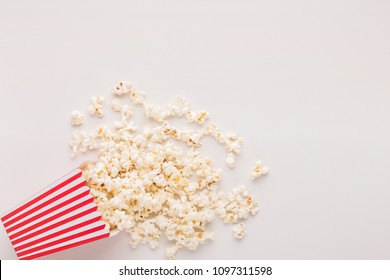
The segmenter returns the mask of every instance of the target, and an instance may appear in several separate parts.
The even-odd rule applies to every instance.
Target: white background
[[[69,120],[70,112],[75,109],[86,111],[91,95],[109,96],[112,86],[119,80],[129,80],[148,93],[148,101],[162,105],[180,94],[186,96],[196,109],[206,109],[224,131],[237,131],[244,137],[245,143],[236,170],[224,170],[221,189],[226,191],[239,184],[246,184],[261,205],[261,213],[247,222],[247,236],[241,242],[232,238],[231,227],[216,219],[210,227],[216,231],[216,239],[196,252],[179,251],[178,259],[390,259],[390,125],[390,2],[385,0],[363,1],[330,0],[324,1],[232,1],[228,0],[200,1],[53,1],[0,1],[0,147],[1,193],[0,214],[5,212],[78,165],[84,158],[70,159],[67,145],[72,129]],[[47,257],[53,259],[163,259],[164,242],[155,252],[144,246],[133,250],[127,244],[126,233],[115,237]],[[252,183],[250,179],[250,169],[259,157],[271,168],[271,174]],[[214,159],[215,166],[223,166],[224,150],[209,141],[203,151]],[[14,259],[15,255],[2,226],[0,236],[0,259]],[[98,121],[87,118],[88,125],[95,127]]]
[[[48,262],[7,260],[2,262],[2,266],[1,275],[3,280],[26,279],[30,279],[35,276],[41,280],[52,280],[54,274],[57,280],[67,280],[75,277],[76,274],[78,278],[90,278],[98,280],[103,279],[171,279],[175,276],[131,276],[127,275],[119,276],[119,270],[125,267],[134,271],[138,268],[149,269],[158,269],[160,268],[172,270],[176,266],[179,273],[184,273],[185,269],[199,269],[203,269],[203,274],[187,276],[178,276],[177,279],[183,278],[188,279],[235,279],[239,278],[244,279],[244,276],[231,275],[233,270],[232,268],[229,275],[219,276],[213,276],[215,266],[222,272],[225,267],[246,267],[247,274],[251,273],[249,267],[272,267],[272,273],[270,276],[265,274],[257,277],[257,278],[271,280],[311,280],[314,278],[318,280],[326,280],[330,279],[341,280],[347,279],[362,280],[370,279],[381,280],[388,280],[390,276],[389,265],[390,261],[386,260],[375,261],[369,260],[274,260],[259,261],[255,260],[179,260],[172,261],[168,260],[156,262],[155,260],[133,260],[129,261],[125,260],[61,260],[51,261],[48,267]],[[256,279],[256,277],[247,275],[246,279]]]

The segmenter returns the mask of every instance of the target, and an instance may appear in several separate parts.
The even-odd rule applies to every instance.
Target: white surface
[[[164,103],[179,94],[189,97],[194,108],[207,110],[223,130],[238,131],[246,140],[235,171],[223,174],[222,188],[226,190],[243,182],[261,203],[261,213],[247,222],[247,237],[240,241],[233,239],[231,228],[216,220],[211,226],[216,232],[216,240],[195,252],[179,251],[178,259],[390,259],[390,163],[390,78],[390,2],[386,1],[143,1],[61,1],[4,1],[0,3],[0,56],[1,198],[0,213],[5,212],[79,164],[82,159],[70,160],[67,144],[71,131],[70,112],[74,109],[85,110],[92,95],[107,95],[117,79],[131,80],[147,93],[152,103]],[[163,258],[163,246],[154,251],[142,246],[133,251],[127,244],[126,233],[108,240],[104,240],[48,257],[54,259],[142,259]],[[252,185],[249,170],[259,157],[271,168],[271,174]],[[15,255],[2,227],[0,238],[0,259],[14,259]],[[223,148],[208,150],[216,165],[223,164]]]

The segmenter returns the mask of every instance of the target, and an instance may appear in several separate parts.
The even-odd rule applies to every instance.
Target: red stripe
[[[83,197],[88,195],[90,191],[88,188],[88,190],[59,204],[40,213],[8,229],[9,233],[19,228],[28,224],[33,221],[45,216],[46,215],[67,205]],[[80,184],[70,189],[69,189],[68,193],[64,192],[64,193],[59,195],[62,197],[54,197],[53,199],[54,201],[61,198],[83,186]],[[32,213],[52,203],[48,201],[47,205],[40,205],[36,207],[39,209],[30,209],[35,211],[32,212]],[[29,212],[26,216],[30,214]],[[5,223],[4,226],[6,226]]]
[[[50,250],[33,255],[28,256],[24,258],[19,258],[22,260],[29,260],[41,257],[47,255],[51,254],[68,249],[79,246],[85,244],[101,239],[109,237],[110,234],[108,233],[81,241],[71,244],[60,247]]]
[[[19,251],[32,246],[53,238],[64,234],[83,227],[93,223],[97,222],[102,218],[98,216],[89,220],[80,223],[56,232],[55,232],[51,234],[32,241],[24,244],[25,245],[16,246],[14,247],[15,251]]]
[[[19,243],[27,240],[43,233],[53,229],[61,226],[75,220],[87,215],[93,212],[95,212],[95,209],[89,209],[84,211],[68,218],[64,220],[62,220],[49,226],[36,231],[26,235],[20,238],[15,240],[11,240],[12,245],[14,246]],[[100,220],[101,216],[99,216]]]
[[[1,219],[2,221],[6,220],[21,211],[32,205],[38,201],[44,199],[42,198],[46,197],[66,185],[80,177],[81,177],[82,172],[80,170],[80,172],[71,177],[52,188],[46,192],[33,199],[25,204],[22,205],[8,214],[2,217]]]
[[[12,240],[17,237],[18,237],[23,234],[28,232],[56,219],[74,211],[92,202],[94,199],[92,196],[91,198],[67,209],[50,217],[39,222],[16,233],[8,237]],[[93,208],[95,212],[98,206],[94,206]]]
[[[80,183],[60,194],[54,197],[31,209],[9,221],[5,223],[4,224],[5,228],[12,224],[29,215],[56,201],[69,194],[84,186],[85,186],[85,179],[84,181]],[[22,224],[18,224],[8,230],[10,232],[20,227],[21,225]]]
[[[50,242],[18,253],[19,252],[16,253],[19,258],[26,255],[45,249],[56,245],[64,243],[68,241],[76,239],[98,231],[104,229],[105,225],[104,224],[99,226],[68,236],[51,242]]]

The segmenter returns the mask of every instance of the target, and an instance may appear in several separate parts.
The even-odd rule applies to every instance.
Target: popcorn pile
[[[215,124],[207,123],[209,116],[206,111],[192,112],[188,101],[182,97],[177,97],[174,103],[166,106],[154,106],[146,103],[145,94],[136,91],[134,86],[127,82],[119,82],[111,93],[123,99],[126,95],[134,105],[142,106],[147,118],[156,121],[155,127],[145,126],[141,131],[130,119],[133,113],[130,105],[122,103],[118,97],[113,100],[111,106],[114,111],[120,113],[120,120],[115,122],[113,129],[102,123],[95,132],[75,131],[69,144],[72,150],[71,156],[75,157],[80,152],[97,151],[98,161],[85,163],[81,168],[104,220],[112,234],[124,230],[130,234],[130,245],[135,248],[139,244],[147,244],[152,248],[156,248],[163,234],[172,243],[166,250],[166,257],[174,259],[178,249],[184,248],[195,250],[209,239],[213,239],[213,232],[207,231],[207,225],[217,216],[227,223],[234,223],[233,236],[239,239],[244,238],[246,231],[242,221],[258,212],[258,204],[243,186],[235,187],[228,195],[218,191],[218,182],[221,178],[221,170],[212,168],[210,160],[198,151],[203,136],[211,136],[224,146],[227,152],[226,164],[231,168],[235,166],[236,157],[241,149],[243,139],[236,134],[223,135]],[[101,118],[104,114],[104,97],[93,97],[88,112]],[[190,123],[198,124],[199,129],[178,128],[170,125],[169,118],[184,118]],[[80,112],[76,111],[72,113],[71,123],[75,126],[83,125],[84,119]],[[268,173],[268,169],[262,165],[256,164],[253,177]],[[185,143],[187,148],[177,145],[177,141]]]

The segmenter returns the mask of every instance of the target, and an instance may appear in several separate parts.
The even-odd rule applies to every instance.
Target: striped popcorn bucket
[[[42,191],[1,217],[1,220],[12,244],[18,258],[22,260],[34,259],[101,239],[109,237],[109,230],[105,227],[105,223],[101,221],[101,215],[97,210],[97,206],[94,202],[94,197],[90,195],[90,189],[86,185],[86,181],[82,176],[82,172],[79,168],[74,170],[50,185]]]

